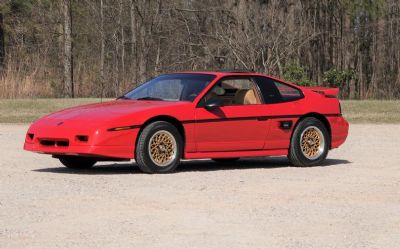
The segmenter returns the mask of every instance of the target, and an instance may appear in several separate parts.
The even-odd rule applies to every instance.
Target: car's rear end
[[[308,92],[312,92],[312,95],[315,97],[313,102],[317,104],[321,114],[325,116],[328,121],[330,125],[331,141],[331,149],[336,148],[343,144],[348,136],[349,124],[343,116],[340,102],[338,98],[339,92],[339,88],[317,87],[302,87],[303,91]]]

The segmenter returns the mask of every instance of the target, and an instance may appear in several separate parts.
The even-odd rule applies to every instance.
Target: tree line
[[[10,98],[25,97],[115,97],[147,79],[161,73],[181,71],[233,69],[237,68],[251,70],[277,76],[302,85],[310,85],[340,87],[342,98],[400,98],[400,2],[396,0],[195,0],[0,0],[0,97]]]

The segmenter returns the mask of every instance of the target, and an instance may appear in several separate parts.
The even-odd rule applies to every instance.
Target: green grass
[[[353,100],[348,100],[344,101],[341,101],[342,105],[342,110],[343,114],[348,121],[352,123],[400,123],[400,100],[365,100],[361,101]]]
[[[94,98],[87,98],[85,99],[0,99],[0,123],[29,123],[40,117],[52,112],[68,107],[90,103],[100,102],[100,99]],[[390,101],[368,100],[361,101],[353,100],[341,100],[343,113],[346,119],[353,123],[400,123],[400,101]],[[107,101],[110,99],[106,99],[103,101]]]
[[[0,123],[29,123],[40,117],[52,112],[63,109],[68,107],[91,103],[100,102],[100,99],[92,98],[81,98],[77,99],[0,99]]]

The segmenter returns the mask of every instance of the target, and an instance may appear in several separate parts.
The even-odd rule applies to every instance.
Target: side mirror
[[[212,99],[207,100],[205,104],[204,103],[204,108],[209,111],[217,109],[217,108],[222,106],[222,101],[220,99],[216,98],[212,98]]]

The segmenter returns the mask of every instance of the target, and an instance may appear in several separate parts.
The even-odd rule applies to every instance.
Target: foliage
[[[206,0],[198,1],[176,0],[67,0],[0,0],[0,13],[4,20],[0,27],[0,51],[5,51],[0,70],[0,98],[43,96],[53,97],[60,96],[64,88],[65,44],[64,28],[66,15],[63,11],[66,2],[72,3],[72,37],[74,90],[77,97],[102,96],[115,97],[137,84],[160,73],[179,71],[196,71],[232,68],[245,68],[283,77],[300,85],[323,85],[325,80],[327,84],[334,86],[347,82],[352,84],[342,88],[341,97],[400,99],[400,31],[400,0],[270,0],[266,1],[226,0]],[[351,72],[341,71],[333,69],[354,68]]]
[[[286,80],[294,83],[301,86],[312,86],[316,85],[315,83],[311,81],[307,75],[306,70],[305,68],[297,64],[290,64],[283,67],[283,78]]]
[[[348,82],[353,79],[355,79],[355,71],[353,70],[339,70],[335,68],[333,68],[328,71],[324,73],[324,81],[331,87],[340,87],[347,83]]]
[[[362,15],[366,16],[377,17],[383,14],[385,10],[385,6],[386,2],[385,0],[343,0],[342,6],[344,7],[344,8],[351,16],[356,17]]]
[[[37,4],[41,2],[46,2],[49,0],[38,1],[40,0],[6,0],[1,2],[0,3],[0,12],[4,14],[31,14]]]

